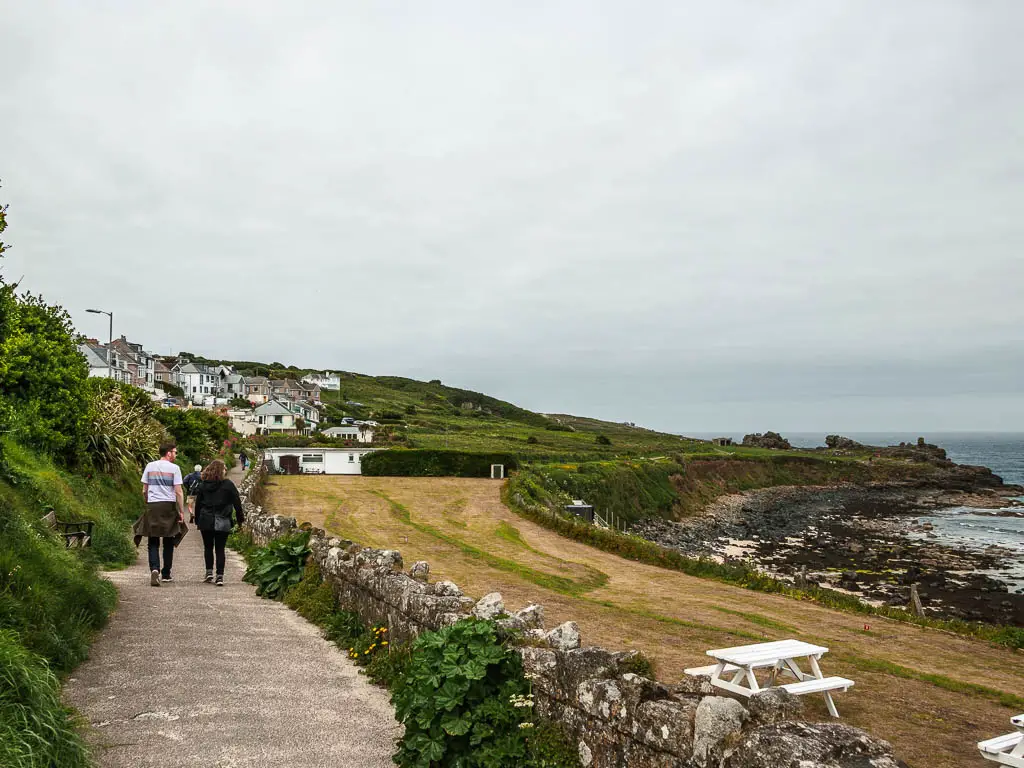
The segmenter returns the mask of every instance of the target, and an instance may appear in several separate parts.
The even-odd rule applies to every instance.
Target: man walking
[[[183,478],[183,484],[186,501],[189,511],[189,522],[192,523],[195,519],[195,496],[202,479],[201,475],[202,467],[199,463],[194,466],[194,471]]]
[[[180,468],[174,462],[178,450],[172,441],[160,445],[160,460],[148,463],[142,475],[143,495],[147,504],[146,510],[133,527],[137,542],[144,536],[148,538],[148,549],[151,586],[159,587],[162,581],[169,582],[173,581],[171,573],[175,543],[189,530],[184,521],[184,501]],[[160,555],[161,539],[163,543],[163,567],[161,571]]]

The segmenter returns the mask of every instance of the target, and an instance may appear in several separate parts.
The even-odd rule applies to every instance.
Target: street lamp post
[[[108,371],[108,378],[113,379],[113,368],[111,362],[111,357],[112,351],[111,347],[112,343],[112,329],[113,313],[108,311],[93,309],[87,309],[87,313],[102,314],[106,314],[109,318],[109,333],[107,353]]]

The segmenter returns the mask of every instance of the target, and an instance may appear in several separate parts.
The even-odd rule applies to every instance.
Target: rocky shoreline
[[[942,543],[920,516],[959,506],[992,511],[993,515],[1024,518],[1024,506],[1014,498],[1024,494],[1024,487],[1003,485],[1000,479],[982,468],[959,467],[945,487],[921,487],[904,484],[855,486],[779,487],[721,496],[700,516],[679,522],[651,519],[635,524],[630,532],[690,555],[743,560],[788,582],[802,581],[855,594],[871,604],[908,607],[911,584],[916,584],[926,615],[1024,626],[1024,588],[1011,586],[999,573],[1009,570],[1018,552],[996,545],[979,550]]]

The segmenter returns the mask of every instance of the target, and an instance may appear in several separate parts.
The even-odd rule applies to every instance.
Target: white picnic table
[[[999,764],[1016,768],[1024,768],[1024,714],[1011,717],[1011,723],[1016,730],[1014,732],[980,742],[976,745],[983,757]]]
[[[715,660],[716,664],[684,670],[687,675],[707,675],[714,686],[747,697],[768,687],[780,687],[795,695],[823,692],[828,710],[833,717],[839,716],[831,695],[831,691],[848,689],[854,682],[845,678],[824,676],[818,663],[822,655],[828,652],[828,648],[792,639],[706,651]],[[759,669],[770,669],[767,680],[762,684],[754,672]],[[798,682],[777,684],[779,676],[793,677]],[[805,660],[811,672],[804,672],[800,666],[800,660]]]

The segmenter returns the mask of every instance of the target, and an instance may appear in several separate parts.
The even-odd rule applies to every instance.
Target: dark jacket
[[[232,528],[232,512],[235,512],[235,521],[240,525],[244,523],[245,518],[237,488],[231,480],[224,479],[218,481],[202,480],[196,492],[195,514],[196,520],[196,527],[200,530],[227,532]]]
[[[197,487],[202,480],[200,472],[191,472],[183,478],[183,484],[186,495],[194,495]]]

